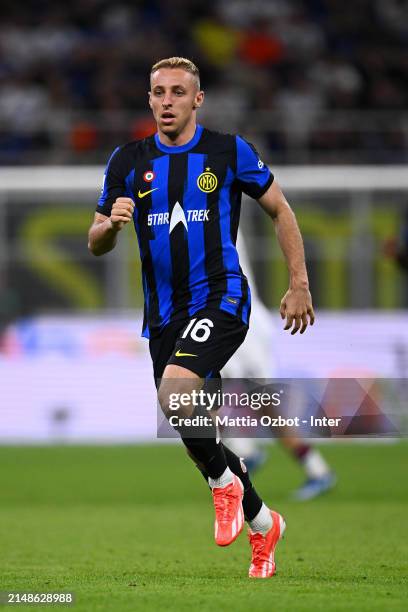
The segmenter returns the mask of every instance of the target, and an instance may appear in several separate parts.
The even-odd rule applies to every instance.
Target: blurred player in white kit
[[[239,231],[237,245],[241,266],[250,284],[252,297],[251,314],[252,325],[243,344],[230,360],[222,372],[224,378],[245,378],[268,379],[276,377],[277,368],[273,353],[274,325],[271,314],[262,302],[257,292],[256,286],[244,240]],[[292,498],[302,501],[314,498],[332,489],[336,483],[336,476],[322,456],[320,452],[305,441],[289,431],[287,435],[278,439],[299,464],[304,472],[306,480],[293,494]],[[258,438],[228,438],[228,445],[234,453],[243,458],[250,472],[255,470],[265,462],[266,454]]]

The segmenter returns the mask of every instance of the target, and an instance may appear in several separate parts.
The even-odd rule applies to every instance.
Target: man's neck
[[[158,133],[159,139],[162,144],[170,147],[173,146],[181,146],[187,143],[194,137],[197,125],[195,122],[190,125],[186,126],[180,134],[171,134],[171,135],[163,133],[159,128]]]

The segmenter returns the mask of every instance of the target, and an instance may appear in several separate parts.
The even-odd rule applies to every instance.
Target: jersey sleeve
[[[121,153],[121,147],[117,147],[110,156],[104,173],[103,184],[100,197],[97,204],[96,211],[107,216],[111,216],[112,205],[118,197],[126,196],[128,191],[126,185],[126,173],[123,162],[123,156]]]
[[[240,184],[242,191],[254,199],[259,199],[267,190],[274,180],[274,176],[269,169],[260,158],[254,146],[241,137],[236,135],[237,167],[236,178]]]

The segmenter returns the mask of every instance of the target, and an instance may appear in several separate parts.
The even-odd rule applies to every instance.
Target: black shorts
[[[248,326],[235,316],[224,311],[212,309],[202,309],[186,320],[175,321],[167,325],[158,336],[151,338],[149,344],[150,352],[153,364],[155,382],[161,378],[167,364],[173,364],[181,366],[195,373],[202,378],[218,378],[221,370],[243,342],[248,330]]]

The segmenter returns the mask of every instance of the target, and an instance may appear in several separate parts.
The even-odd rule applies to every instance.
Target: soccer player
[[[147,138],[117,148],[108,160],[102,193],[89,234],[89,249],[95,255],[101,255],[113,249],[122,228],[133,219],[139,244],[145,304],[142,335],[148,339],[160,406],[165,414],[169,414],[171,395],[174,391],[190,393],[202,389],[206,378],[219,376],[219,372],[244,340],[248,329],[250,310],[250,292],[246,278],[241,269],[235,245],[238,227],[242,191],[257,200],[273,220],[290,272],[290,286],[281,303],[281,316],[286,319],[285,329],[303,333],[314,318],[301,236],[294,215],[273,176],[251,145],[239,136],[210,131],[197,124],[196,115],[204,99],[197,68],[190,60],[175,57],[159,61],[151,68],[149,102],[157,127],[157,133]],[[203,437],[195,437],[190,430],[180,425],[179,432],[188,453],[205,476],[211,488],[215,507],[215,542],[222,547],[231,544],[243,529],[244,516],[248,523],[252,556],[249,577],[266,578],[275,573],[274,550],[285,529],[284,517],[266,506],[253,487],[245,466],[217,437],[214,424]],[[194,416],[209,416],[204,406],[194,407]]]

